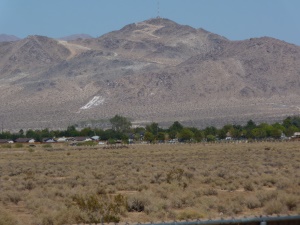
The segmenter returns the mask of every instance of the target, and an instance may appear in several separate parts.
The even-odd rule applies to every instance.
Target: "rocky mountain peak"
[[[197,29],[162,18],[156,18],[128,25],[119,30],[114,31],[97,38],[68,41],[57,40],[42,36],[29,36],[21,41],[0,43],[0,105],[0,112],[5,122],[18,129],[30,127],[64,128],[68,124],[93,118],[98,119],[109,118],[116,114],[130,117],[137,121],[154,121],[164,123],[178,121],[191,121],[191,126],[214,125],[235,122],[244,122],[250,119],[268,121],[294,113],[299,113],[300,103],[300,47],[276,39],[265,37],[239,41],[232,41],[203,29]]]

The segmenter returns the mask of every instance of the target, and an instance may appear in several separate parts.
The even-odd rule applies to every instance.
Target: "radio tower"
[[[159,0],[157,2],[157,18],[160,18],[160,4]]]

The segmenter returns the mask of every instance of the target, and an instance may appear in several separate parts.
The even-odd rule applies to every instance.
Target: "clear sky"
[[[10,34],[23,38],[29,35],[43,35],[56,38],[74,34],[85,33],[97,37],[108,32],[119,29],[128,24],[143,21],[157,16],[158,0],[0,0],[0,33]],[[170,19],[180,24],[189,25],[195,28],[203,28],[214,33],[224,36],[232,40],[241,40],[253,37],[269,36],[292,43],[296,44],[300,46],[300,0],[160,0],[160,15],[161,17]]]

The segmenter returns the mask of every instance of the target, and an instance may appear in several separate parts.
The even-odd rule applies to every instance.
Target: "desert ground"
[[[66,144],[43,144],[32,146],[24,144],[6,144],[0,146],[0,224],[46,225],[59,224],[91,223],[111,221],[134,222],[161,221],[242,216],[270,215],[275,214],[300,214],[300,142],[261,142],[262,143],[174,144],[154,144],[128,145],[124,147],[88,146],[70,146]]]

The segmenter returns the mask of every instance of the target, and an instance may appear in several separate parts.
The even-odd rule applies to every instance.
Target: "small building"
[[[17,138],[15,141],[15,143],[34,143],[35,141],[35,139],[31,138]]]
[[[91,141],[93,140],[89,137],[74,137],[74,141],[77,142],[82,142]]]
[[[8,139],[0,139],[0,144],[9,143],[14,143],[12,140]]]
[[[93,140],[98,141],[100,140],[100,137],[98,136],[94,136],[90,138]]]
[[[54,143],[57,141],[53,138],[43,138],[42,141],[44,143]]]
[[[300,132],[295,132],[293,136],[293,137],[298,138],[300,138]]]
[[[76,139],[73,137],[58,137],[60,138],[56,138],[55,141],[58,142],[68,142],[73,141]]]
[[[65,137],[60,137],[56,139],[56,142],[66,142],[67,140],[67,138]]]

